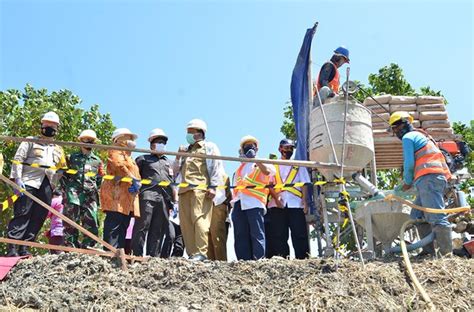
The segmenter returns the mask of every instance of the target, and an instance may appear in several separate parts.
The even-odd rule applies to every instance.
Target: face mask
[[[405,125],[404,125],[402,129],[401,129],[395,133],[397,137],[401,140],[402,140],[403,136],[409,132],[413,131],[413,126],[411,124],[407,124]]]
[[[256,149],[252,146],[245,146],[243,150],[244,154],[247,158],[255,158],[256,156]]]
[[[136,146],[136,142],[132,140],[127,140],[126,143],[127,147],[131,148],[135,148]]]
[[[291,158],[293,154],[293,151],[282,151],[282,156],[283,154],[286,160],[287,158],[287,160]]]
[[[191,145],[193,145],[196,141],[194,137],[194,134],[192,133],[187,133],[186,138],[187,142]]]
[[[163,143],[156,143],[158,144],[153,144],[153,150],[157,151],[158,152],[162,152],[166,151],[166,145]]]
[[[42,127],[41,129],[41,133],[46,137],[54,137],[56,134],[57,130],[55,128],[51,127]]]

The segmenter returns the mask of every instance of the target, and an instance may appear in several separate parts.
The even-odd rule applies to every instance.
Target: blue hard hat
[[[349,58],[349,50],[343,46],[341,46],[334,50],[334,52],[335,54],[340,55],[346,58],[346,59],[349,64],[350,59]]]
[[[285,138],[286,139],[282,139],[279,144],[281,146],[290,146],[295,147],[295,144],[293,140]]]

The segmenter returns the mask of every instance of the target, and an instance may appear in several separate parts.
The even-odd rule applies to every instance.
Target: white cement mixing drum
[[[354,100],[349,100],[345,140],[345,156],[344,164],[348,166],[353,166],[362,169],[371,161],[374,155],[374,144],[372,130],[371,112],[366,108],[358,103]],[[324,122],[320,106],[312,109],[310,113],[310,159],[314,161],[323,162],[335,163],[328,134]],[[343,97],[323,105],[326,116],[330,133],[333,141],[338,162],[341,161],[343,138],[345,103]],[[331,180],[340,176],[340,169],[331,169],[317,168],[326,179]],[[355,172],[344,170],[344,176],[348,178]]]

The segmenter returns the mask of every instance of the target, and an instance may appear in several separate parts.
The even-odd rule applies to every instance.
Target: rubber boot
[[[28,251],[28,247],[23,245],[19,247],[19,251],[18,252],[19,256],[31,256],[32,254]]]
[[[7,247],[7,252],[6,257],[18,257],[19,255],[17,251],[17,246],[12,244],[8,244]]]
[[[422,239],[427,236],[432,232],[432,227],[429,223],[425,223],[417,225],[418,232],[420,237],[420,239]],[[423,256],[430,255],[434,256],[435,254],[434,243],[432,242],[422,247],[422,250],[418,256]]]
[[[443,226],[437,225],[433,227],[433,231],[435,235],[435,240],[440,254],[444,256],[445,255],[452,254],[453,247],[452,242],[452,228],[449,226]]]

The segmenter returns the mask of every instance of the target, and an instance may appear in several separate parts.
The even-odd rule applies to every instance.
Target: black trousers
[[[291,233],[291,237],[296,259],[306,259],[309,255],[309,248],[308,235],[306,221],[303,209],[295,208],[269,208],[265,218],[266,250],[266,257],[270,258],[274,256],[280,256],[285,258],[289,257],[290,252],[288,243],[289,235],[289,230]]]
[[[25,195],[22,195],[14,205],[14,215],[8,225],[7,236],[12,239],[30,241],[34,241],[42,227],[49,211]],[[52,188],[47,177],[45,177],[39,189],[28,186],[26,186],[26,191],[31,193],[42,201],[51,206],[52,196]]]
[[[161,255],[160,253],[161,258],[169,258],[170,256],[175,257],[182,257],[184,253],[184,242],[180,226],[170,221],[169,224],[169,228],[166,235],[161,251]]]
[[[125,248],[125,242],[126,232],[130,222],[132,216],[122,214],[122,213],[110,211],[106,211],[106,216],[104,221],[103,238],[109,244],[116,248]]]
[[[132,239],[132,250],[134,255],[141,256],[143,255],[144,247],[146,240],[146,255],[152,256],[154,257],[160,255],[161,247],[165,233],[168,231],[169,223],[169,214],[168,209],[170,208],[163,199],[158,201],[140,200],[140,218],[137,218],[134,225]]]

